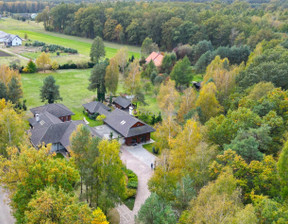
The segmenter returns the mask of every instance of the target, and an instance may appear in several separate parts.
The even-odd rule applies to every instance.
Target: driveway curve
[[[133,224],[135,223],[134,219],[141,207],[144,203],[146,199],[150,196],[150,192],[148,188],[148,182],[154,172],[151,168],[151,163],[155,162],[156,157],[145,149],[140,145],[132,147],[122,145],[121,150],[121,159],[128,169],[131,169],[138,177],[138,187],[134,206],[133,211],[129,210],[127,206],[123,204],[117,207],[120,217],[120,224]]]
[[[0,187],[0,223],[3,224],[14,224],[15,222],[15,220],[11,214],[11,210],[7,202],[8,201],[8,197],[6,192]]]

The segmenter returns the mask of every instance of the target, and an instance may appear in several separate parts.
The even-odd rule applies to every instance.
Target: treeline
[[[202,40],[211,40],[213,47],[226,46],[238,46],[246,44],[252,48],[259,42],[263,40],[270,40],[274,38],[280,38],[282,33],[288,31],[287,23],[288,19],[287,11],[284,7],[285,2],[278,2],[266,4],[260,7],[252,7],[248,2],[237,1],[231,4],[226,4],[217,2],[207,3],[203,3],[181,2],[183,3],[135,2],[99,3],[93,4],[61,4],[51,8],[47,8],[37,17],[37,21],[43,21],[46,30],[90,38],[99,36],[108,41],[140,45],[146,37],[150,37],[154,42],[160,46],[160,50],[171,50],[179,44],[196,44]],[[278,16],[273,16],[276,11]]]
[[[34,13],[42,11],[48,4],[47,2],[37,1],[10,1],[8,2],[4,1],[0,1],[0,12],[20,13]]]

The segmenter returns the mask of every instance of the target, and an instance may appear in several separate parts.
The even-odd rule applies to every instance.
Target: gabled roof
[[[87,103],[82,105],[85,109],[89,111],[89,113],[97,113],[106,115],[108,111],[112,110],[107,106],[102,103],[97,101],[92,101],[94,102]]]
[[[31,126],[33,126],[33,128],[44,127],[48,127],[52,124],[55,124],[63,122],[61,120],[50,113],[46,111],[40,114],[39,115],[39,121],[37,122],[35,117],[31,118],[28,120]]]
[[[121,96],[118,97],[112,102],[115,103],[121,106],[121,107],[125,109],[129,107],[131,104],[131,103],[128,99]]]
[[[45,126],[36,128],[30,130],[31,134],[31,137],[30,137],[32,144],[36,147],[42,143],[48,144],[52,143],[61,143],[65,148],[70,145],[70,137],[72,133],[76,130],[77,126],[81,124],[85,125],[86,124],[82,121],[66,121],[68,122],[63,122],[55,124],[52,124],[48,127]]]
[[[38,107],[30,109],[30,110],[34,115],[36,114],[45,113],[43,112],[48,112],[53,115],[59,118],[60,117],[72,115],[74,115],[74,113],[67,108],[67,107],[62,104],[56,103],[52,104],[48,104]]]
[[[110,113],[106,118],[106,119],[103,121],[113,129],[125,137],[130,137],[142,134],[149,133],[154,131],[156,130],[138,119],[127,113],[121,110],[117,109],[116,109]],[[142,123],[142,126],[136,127],[132,127],[138,123]]]
[[[145,62],[146,60],[146,64],[147,64],[151,61],[153,61],[156,67],[158,67],[162,65],[162,62],[164,57],[161,53],[157,52],[159,53],[155,52],[153,52],[146,58]]]

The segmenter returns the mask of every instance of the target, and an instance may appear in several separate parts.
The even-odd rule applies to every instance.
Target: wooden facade
[[[136,136],[129,137],[125,138],[125,144],[129,146],[135,143],[139,144],[140,143],[144,143],[150,141],[150,133],[145,133],[147,134],[144,134]]]
[[[67,116],[59,117],[60,120],[64,122],[66,121],[70,121],[71,119],[71,115]]]

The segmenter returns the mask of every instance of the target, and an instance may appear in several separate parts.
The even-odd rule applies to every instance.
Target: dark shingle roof
[[[108,115],[104,121],[108,125],[116,131],[125,137],[130,137],[146,133],[149,133],[155,131],[155,129],[134,117],[123,111],[118,109],[116,109]],[[143,126],[135,127],[131,128],[133,126],[139,122],[143,124]]]
[[[123,97],[120,96],[116,98],[113,102],[119,105],[123,108],[125,109],[129,107],[131,104],[131,102],[127,99]]]
[[[59,118],[60,117],[72,115],[74,115],[74,113],[67,108],[67,107],[62,104],[54,103],[56,104],[48,104],[38,107],[30,109],[30,110],[34,115],[37,114],[43,113],[47,111],[48,112],[53,115]]]
[[[39,122],[37,122],[35,117],[31,118],[28,120],[31,126],[35,127],[33,128],[44,127],[48,127],[52,124],[55,124],[63,122],[58,118],[48,112],[44,112],[40,114],[39,115]]]
[[[70,145],[70,137],[72,133],[76,130],[77,126],[81,124],[85,125],[86,124],[82,121],[66,121],[68,122],[63,122],[55,124],[51,124],[49,127],[40,127],[32,129],[31,130],[31,136],[30,138],[32,143],[35,147],[39,145],[44,142],[45,144],[54,143],[61,143],[65,148]]]
[[[83,104],[83,106],[87,111],[88,109],[89,113],[97,113],[106,115],[108,110],[109,112],[111,109],[107,106],[102,103],[97,101],[94,101],[86,104]]]

